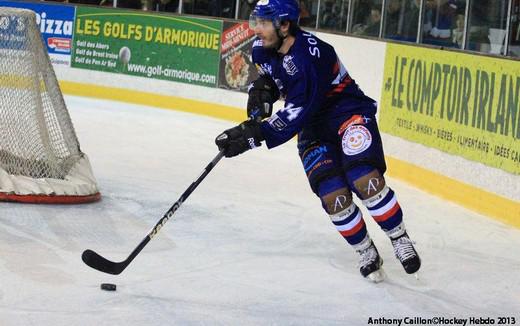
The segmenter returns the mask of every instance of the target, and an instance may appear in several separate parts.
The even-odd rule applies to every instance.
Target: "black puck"
[[[102,283],[100,286],[101,289],[107,291],[116,291],[116,285],[111,283]]]

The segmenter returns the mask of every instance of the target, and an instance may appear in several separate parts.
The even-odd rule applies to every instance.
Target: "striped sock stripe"
[[[378,224],[385,232],[393,230],[396,227],[400,225],[403,221],[403,216],[402,211],[400,208],[393,217],[388,219],[385,221],[381,222],[377,222]]]
[[[358,231],[364,225],[364,221],[363,221],[361,212],[358,208],[357,213],[351,221],[347,223],[341,225],[335,224],[336,225],[336,229],[344,236],[348,236],[352,235]]]
[[[377,210],[371,211],[373,210],[369,210],[370,213],[376,222],[383,222],[387,220],[393,216],[400,210],[400,206],[395,197],[394,196],[393,200],[383,207]]]
[[[370,201],[370,199],[363,202],[366,204],[366,205],[370,214],[383,230],[388,231],[393,229],[398,226],[402,223],[403,217],[402,211],[400,206],[395,195],[394,191],[387,187],[384,188],[388,189],[385,196],[381,196],[381,193],[373,197],[380,197],[375,200]]]
[[[349,244],[354,245],[358,244],[362,241],[367,237],[367,232],[365,223],[362,217],[361,210],[354,204],[353,204],[341,213],[331,216],[331,219],[337,230],[346,240]]]
[[[361,212],[360,210],[355,204],[351,204],[348,208],[339,213],[335,215],[330,216],[332,221],[334,225],[338,226],[342,226],[350,223],[359,216]]]
[[[370,200],[373,198],[364,201],[364,205],[370,210],[372,211],[377,210],[383,207],[388,204],[388,202],[395,198],[395,194],[394,191],[387,187],[385,187],[385,189],[377,195],[372,198],[377,197],[378,197],[377,200]],[[384,190],[384,195],[383,193]]]

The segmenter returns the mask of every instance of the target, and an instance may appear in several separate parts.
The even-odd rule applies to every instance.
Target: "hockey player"
[[[250,25],[257,37],[253,45],[252,57],[261,77],[250,85],[247,107],[248,116],[253,117],[237,126],[225,131],[216,138],[216,144],[226,157],[232,157],[259,146],[263,140],[269,149],[275,147],[298,135],[298,150],[312,190],[321,200],[324,209],[341,235],[360,255],[360,271],[362,276],[377,282],[383,279],[382,260],[368,233],[360,210],[352,200],[352,192],[360,198],[374,219],[390,238],[395,254],[408,274],[415,273],[420,267],[421,261],[404,227],[401,209],[392,190],[387,186],[383,175],[386,169],[383,150],[375,116],[377,107],[375,101],[364,94],[349,74],[337,56],[333,47],[311,34],[300,29],[298,25],[299,9],[296,0],[259,0],[250,17]],[[280,97],[285,99],[284,107],[271,116],[272,106]]]

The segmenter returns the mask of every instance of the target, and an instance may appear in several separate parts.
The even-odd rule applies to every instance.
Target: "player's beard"
[[[278,49],[282,43],[283,40],[278,36],[276,32],[272,34],[267,38],[262,39],[264,48],[274,49]]]

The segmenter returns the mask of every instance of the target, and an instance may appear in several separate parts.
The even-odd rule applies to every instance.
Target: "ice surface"
[[[213,137],[233,123],[200,116],[133,105],[67,96],[66,100],[83,150],[88,154],[103,196],[100,203],[76,206],[43,206],[0,203],[0,325],[340,325],[366,325],[369,318],[501,316],[515,316],[520,323],[520,230],[507,226],[425,193],[397,180],[389,180],[403,208],[410,236],[415,240],[423,261],[419,280],[406,274],[393,256],[390,242],[371,218],[364,218],[384,260],[388,280],[379,284],[369,283],[361,277],[356,266],[357,256],[336,231],[309,188],[298,158],[294,141],[274,150],[259,149],[233,159],[223,159],[129,267],[119,276],[104,274],[85,266],[79,257],[88,247],[113,260],[123,260],[217,153]],[[117,283],[117,292],[101,291],[99,285],[104,282]]]

